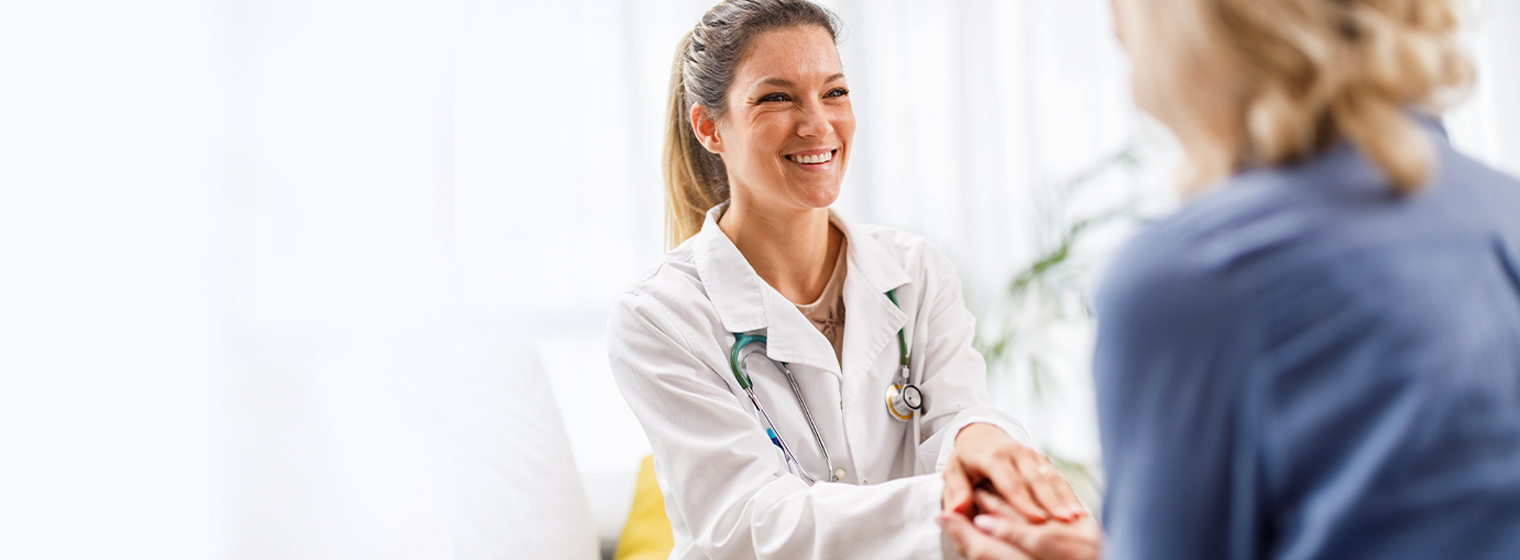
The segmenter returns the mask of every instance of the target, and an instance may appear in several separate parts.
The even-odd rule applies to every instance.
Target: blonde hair
[[[1281,166],[1313,157],[1340,139],[1348,140],[1379,168],[1398,192],[1413,193],[1424,187],[1435,161],[1429,138],[1407,111],[1413,110],[1439,111],[1470,87],[1474,69],[1457,42],[1458,24],[1452,0],[1168,0],[1145,3],[1145,10],[1135,10],[1151,29],[1145,32],[1158,68],[1155,76],[1136,76],[1137,96],[1148,96],[1161,112],[1176,115],[1197,112],[1201,97],[1224,88],[1232,114],[1223,131],[1214,126],[1217,143],[1209,157],[1219,161],[1194,162],[1196,167],[1234,170],[1253,165]]]
[[[691,109],[699,104],[710,118],[717,119],[725,112],[727,94],[746,49],[754,37],[765,31],[805,25],[819,26],[837,40],[838,20],[829,10],[807,0],[725,0],[708,11],[691,32],[685,35],[676,50],[669,85],[668,114],[663,156],[666,208],[667,248],[672,248],[700,231],[706,212],[730,198],[726,168],[718,155],[707,151],[697,137],[690,119]]]
[[[673,248],[699,231],[707,211],[729,198],[726,171],[720,156],[707,151],[698,139],[688,118],[691,105],[687,100],[683,68],[685,64],[684,53],[690,49],[691,32],[681,40],[673,66],[669,89],[667,129],[662,158],[665,187],[665,206],[667,249]]]

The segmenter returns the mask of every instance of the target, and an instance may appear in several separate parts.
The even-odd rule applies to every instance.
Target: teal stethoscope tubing
[[[773,444],[780,448],[788,461],[796,465],[799,473],[810,485],[819,482],[803,466],[777,431],[773,422],[753,390],[753,383],[742,366],[753,352],[743,354],[744,348],[757,344],[764,348],[768,339],[764,335],[735,333],[736,340],[731,350],[729,360],[735,378],[767,425],[767,434]],[[837,482],[836,470],[823,440],[812,417],[808,406],[786,362],[772,362],[779,366],[803,412],[806,421],[824,457],[828,471],[828,482]],[[909,387],[909,356],[904,329],[899,329],[897,335],[899,343],[901,386]],[[898,305],[894,290],[885,293],[894,305]]]

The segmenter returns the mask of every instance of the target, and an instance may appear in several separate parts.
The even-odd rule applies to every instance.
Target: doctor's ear
[[[722,154],[723,144],[717,129],[717,123],[701,105],[694,104],[690,113],[690,120],[695,134],[698,140],[707,151],[716,154]]]

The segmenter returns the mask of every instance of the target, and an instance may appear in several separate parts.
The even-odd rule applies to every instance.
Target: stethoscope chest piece
[[[888,387],[886,395],[886,402],[889,413],[895,418],[901,421],[911,420],[917,411],[922,407],[923,401],[922,395],[919,389],[909,382],[909,374],[907,366],[903,366],[899,378],[900,383],[894,384]]]

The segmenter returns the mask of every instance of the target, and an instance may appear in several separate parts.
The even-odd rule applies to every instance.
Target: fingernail
[[[947,516],[942,513],[935,516],[935,521],[939,526],[944,527],[947,522]]]
[[[997,529],[997,521],[989,515],[977,515],[973,521],[973,522],[977,527],[985,532],[991,533]]]

